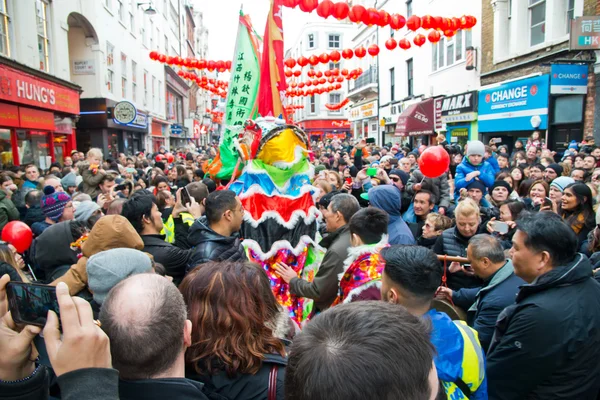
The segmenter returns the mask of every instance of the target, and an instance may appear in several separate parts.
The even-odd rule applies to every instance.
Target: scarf
[[[580,213],[576,215],[572,214],[570,215],[567,213],[563,213],[562,218],[567,222],[568,222],[571,228],[575,233],[577,236],[586,225],[586,219],[583,213]]]

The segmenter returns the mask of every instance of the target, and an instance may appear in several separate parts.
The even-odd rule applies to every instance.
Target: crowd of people
[[[165,157],[141,153],[106,159],[100,149],[77,152],[43,172],[35,165],[8,168],[0,173],[0,230],[16,219],[30,225],[34,238],[29,249],[20,254],[12,244],[0,241],[0,399],[213,399],[217,400],[456,399],[600,399],[600,150],[591,138],[572,144],[562,155],[552,152],[535,131],[528,141],[505,145],[470,140],[464,148],[437,136],[435,146],[442,146],[450,155],[449,171],[434,179],[421,172],[420,159],[427,146],[410,147],[393,144],[379,147],[362,140],[314,141],[309,155],[314,169],[315,201],[323,217],[318,222],[320,245],[326,251],[313,280],[303,280],[293,268],[281,262],[274,267],[293,295],[314,300],[313,313],[305,324],[297,325],[277,302],[264,268],[248,260],[239,232],[244,222],[244,206],[227,184],[204,175],[207,162],[216,156],[216,145],[185,149]],[[6,290],[8,282],[45,283],[55,287],[60,313],[49,312],[45,327],[15,324],[9,309]]]

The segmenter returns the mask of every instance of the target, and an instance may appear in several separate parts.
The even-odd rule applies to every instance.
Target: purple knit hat
[[[53,186],[45,186],[43,191],[44,193],[41,200],[41,207],[43,212],[45,216],[56,222],[62,217],[65,208],[67,204],[71,201],[71,197],[67,193],[63,192],[56,192]]]

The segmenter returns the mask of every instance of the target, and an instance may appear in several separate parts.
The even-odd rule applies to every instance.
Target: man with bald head
[[[110,339],[110,343],[113,367],[119,371],[119,399],[163,399],[167,398],[180,399],[208,399],[202,392],[202,384],[185,378],[185,351],[191,344],[191,323],[187,318],[187,310],[181,293],[170,281],[161,276],[150,273],[134,275],[121,282],[112,289],[104,301],[100,314],[102,328]]]

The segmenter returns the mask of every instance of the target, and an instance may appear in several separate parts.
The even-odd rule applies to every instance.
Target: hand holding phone
[[[366,172],[367,176],[372,177],[376,176],[377,174],[377,168],[368,168]]]
[[[9,282],[6,288],[10,312],[13,319],[17,324],[32,325],[41,327],[45,327],[48,311],[53,311],[58,314],[60,313],[58,302],[56,296],[56,287],[39,284],[16,282]]]
[[[375,142],[375,138],[367,138],[366,141],[367,144],[374,144]]]
[[[507,234],[509,230],[509,226],[507,223],[500,221],[491,221],[492,230],[500,234]]]

